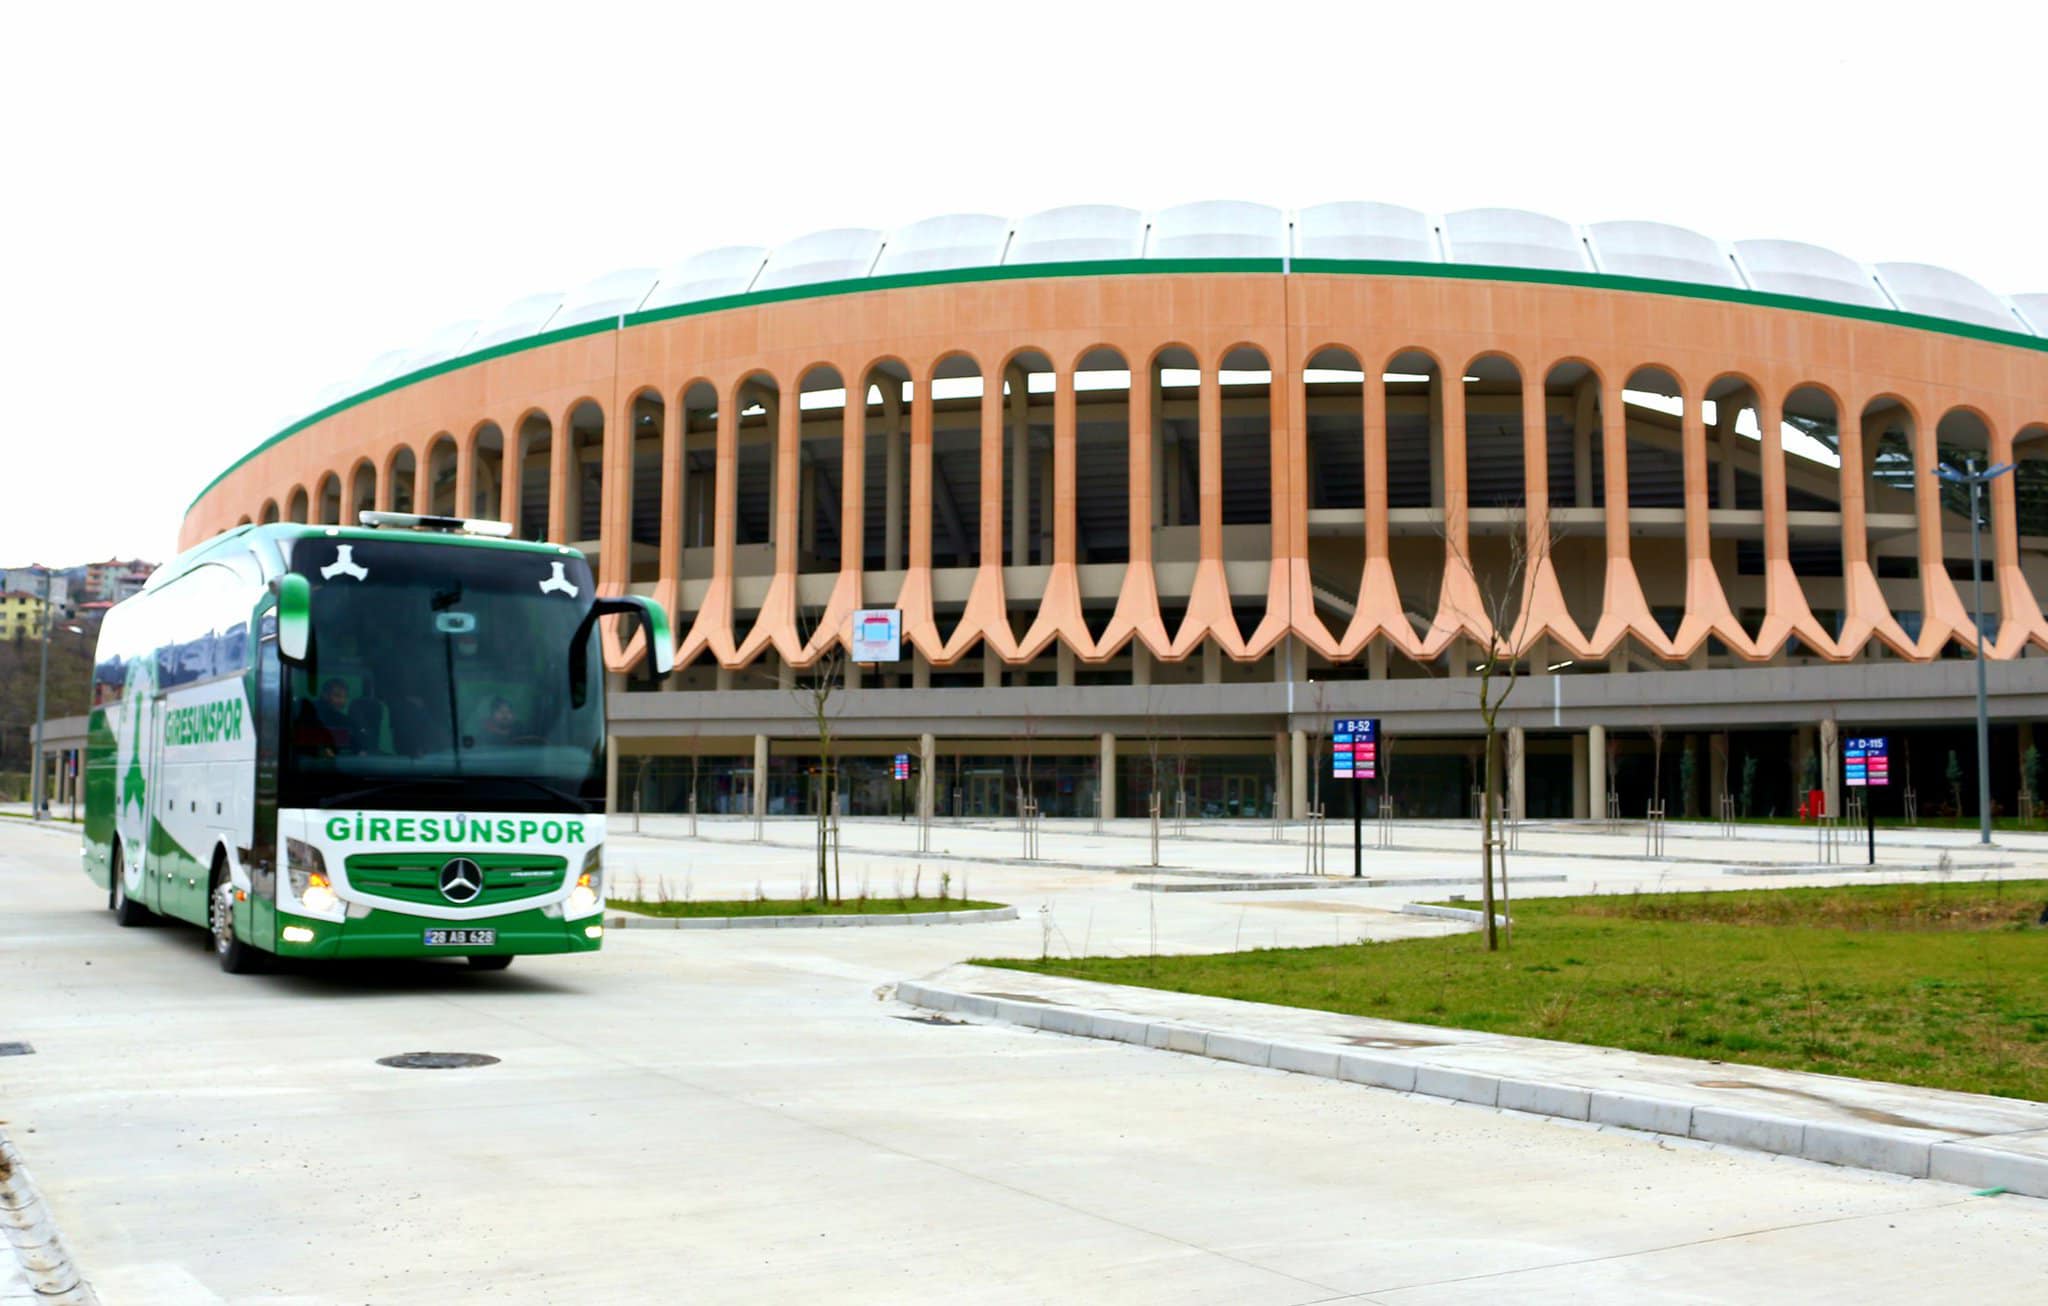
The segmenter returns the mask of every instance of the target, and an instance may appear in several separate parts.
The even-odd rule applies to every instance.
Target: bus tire
[[[125,928],[133,928],[145,925],[151,920],[153,914],[129,896],[126,889],[124,863],[120,845],[117,840],[112,851],[108,905],[118,926]]]
[[[471,969],[484,972],[503,971],[512,964],[513,956],[509,954],[472,954],[465,959]]]
[[[216,957],[223,971],[233,974],[245,974],[260,970],[265,957],[262,953],[236,936],[233,927],[233,889],[224,854],[216,854],[209,892],[209,929]]]

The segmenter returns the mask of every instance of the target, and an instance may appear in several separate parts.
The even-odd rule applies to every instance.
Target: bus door
[[[157,831],[170,811],[173,800],[163,762],[163,742],[167,695],[160,690],[150,697],[146,730],[145,809],[142,830],[143,901],[150,910],[161,913],[168,910],[169,887],[174,870],[167,849],[171,846],[168,838],[159,836]]]

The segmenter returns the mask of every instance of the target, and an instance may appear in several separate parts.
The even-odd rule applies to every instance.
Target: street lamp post
[[[31,755],[31,816],[36,822],[45,819],[44,775],[42,749],[46,703],[47,666],[52,629],[55,623],[55,608],[49,601],[49,583],[46,575],[44,587],[44,624],[38,681],[37,699]]]
[[[1988,846],[1992,841],[1992,823],[1989,772],[1988,717],[1981,575],[1980,508],[1983,489],[1993,480],[2014,470],[2014,463],[1996,464],[1979,472],[1975,458],[1965,459],[1965,470],[1959,473],[1950,468],[1938,466],[1934,470],[1943,481],[1969,486],[1974,638],[1976,670],[1977,754],[1980,819],[1980,844]]]

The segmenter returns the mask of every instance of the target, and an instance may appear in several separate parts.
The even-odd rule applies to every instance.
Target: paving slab
[[[2048,1103],[1384,1020],[963,964],[896,986],[899,1001],[940,1010],[986,1012],[985,1018],[1086,1037],[1101,1037],[1101,1022],[1115,1021],[1124,1040],[1214,1059],[1384,1087],[1506,1110],[1687,1137],[1696,1141],[2048,1198]],[[1142,1041],[1129,1037],[1133,1026],[1144,1028]]]

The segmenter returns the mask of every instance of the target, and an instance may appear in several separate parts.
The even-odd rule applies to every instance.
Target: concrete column
[[[1100,814],[1104,819],[1115,819],[1116,812],[1116,735],[1105,732],[1099,736],[1098,789],[1098,806]]]
[[[778,519],[781,502],[779,471],[781,461],[779,403],[775,395],[763,392],[757,396],[765,411],[764,429],[767,442],[767,483],[768,489],[767,542],[773,546],[781,543]]]
[[[1819,728],[1822,781],[1827,813],[1838,817],[1843,814],[1838,743],[1838,724],[1831,715],[1821,722]]]
[[[1439,373],[1432,373],[1428,389],[1428,412],[1427,416],[1430,468],[1430,506],[1440,510],[1445,506],[1443,404],[1444,377]]]
[[[1738,446],[1738,434],[1736,430],[1736,417],[1740,407],[1739,403],[1722,402],[1717,407],[1715,451],[1717,462],[1716,470],[1719,508],[1733,510],[1736,506],[1736,474],[1735,451]]]
[[[862,665],[849,661],[843,664],[842,688],[849,690],[855,690],[862,687]]]
[[[1593,453],[1592,441],[1597,395],[1597,382],[1589,375],[1574,391],[1573,430],[1573,505],[1577,507],[1593,507],[1592,480]]]
[[[927,733],[919,735],[919,746],[920,756],[917,799],[921,815],[928,819],[935,814],[936,758],[935,736]]]
[[[1811,725],[1799,727],[1795,735],[1792,776],[1794,791],[1792,807],[1794,811],[1807,795],[1806,772],[1809,758],[1815,755],[1817,744],[1817,728]]]
[[[1708,819],[1720,820],[1722,799],[1729,793],[1730,750],[1731,744],[1729,734],[1719,733],[1709,737],[1709,806],[1705,814]]]
[[[1202,646],[1202,675],[1204,684],[1221,684],[1221,671],[1222,657],[1220,649],[1212,639],[1205,639]]]
[[[904,480],[905,454],[900,382],[885,376],[881,383],[885,443],[884,570],[896,570],[904,567]]]
[[[755,735],[754,740],[753,794],[753,815],[766,816],[766,790],[769,760],[769,738],[765,735]]]
[[[1056,643],[1056,684],[1061,687],[1071,687],[1075,684],[1076,668],[1076,661],[1073,651],[1064,642]]]
[[[793,689],[795,685],[794,671],[788,662],[779,656],[774,655],[776,683],[779,689]]]
[[[1291,762],[1292,794],[1291,811],[1294,819],[1305,819],[1308,813],[1312,762],[1309,756],[1307,731],[1293,730],[1289,735]]]
[[[1134,639],[1128,646],[1130,650],[1132,662],[1132,678],[1131,682],[1134,687],[1149,687],[1152,682],[1152,657],[1148,648]]]
[[[1586,743],[1587,753],[1587,786],[1592,817],[1603,820],[1607,814],[1606,796],[1608,791],[1607,764],[1607,740],[1604,726],[1596,724],[1589,727]]]
[[[1573,802],[1572,813],[1574,819],[1585,820],[1591,815],[1589,800],[1588,741],[1584,734],[1574,734],[1571,739],[1572,753]]]
[[[1009,540],[1011,565],[1022,566],[1029,563],[1029,503],[1030,437],[1028,417],[1028,376],[1020,369],[1013,368],[1004,373],[1010,387],[1007,427],[1011,440],[1010,472],[1012,480],[1009,498]]]
[[[1507,809],[1511,819],[1520,820],[1526,819],[1526,734],[1521,726],[1511,726],[1506,735],[1507,789]]]
[[[716,668],[715,675],[715,689],[721,693],[734,689],[734,670],[721,665]]]
[[[1041,488],[1040,539],[1039,559],[1041,563],[1050,563],[1055,557],[1054,533],[1056,508],[1054,450],[1049,447],[1038,453],[1039,484]]]
[[[1388,647],[1384,639],[1376,639],[1368,646],[1367,654],[1368,678],[1375,680],[1384,680],[1388,678]]]
[[[2027,751],[2034,746],[2034,727],[2031,721],[2017,722],[2016,758],[2023,768]],[[2043,794],[2033,793],[2032,797],[2038,809],[2043,800]],[[2026,788],[2025,770],[2021,770],[2019,783],[2021,788]],[[1904,785],[1895,786],[1902,790]]]
[[[606,789],[605,810],[608,815],[618,812],[619,745],[617,736],[608,734],[606,742]]]
[[[996,651],[984,644],[982,650],[983,688],[1000,688],[1002,684],[1003,663]]]
[[[913,649],[911,654],[912,668],[912,688],[916,690],[929,690],[931,667],[929,661],[921,652]]]
[[[1273,735],[1273,753],[1275,765],[1274,805],[1277,818],[1284,821],[1293,818],[1293,778],[1292,757],[1287,732],[1281,731]]]
[[[800,490],[798,498],[800,519],[798,536],[801,554],[808,556],[815,554],[817,547],[817,533],[818,469],[814,460],[803,458],[801,468]]]

